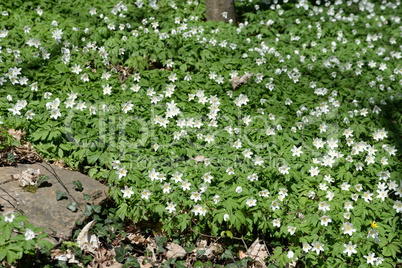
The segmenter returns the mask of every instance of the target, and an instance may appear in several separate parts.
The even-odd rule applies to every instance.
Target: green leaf
[[[240,231],[241,227],[246,223],[246,219],[243,213],[239,210],[238,210],[234,212],[233,223],[237,230]]]
[[[207,265],[209,265],[211,266],[209,267],[213,267],[212,263],[209,263],[211,264],[207,263],[209,262],[205,263],[199,260],[197,261],[193,264],[193,267],[196,268],[204,268],[209,266]]]
[[[50,131],[46,129],[39,129],[39,130],[35,132],[31,135],[34,141],[45,140],[46,140],[50,133]]]
[[[49,140],[53,140],[60,137],[62,133],[58,130],[52,130],[54,131],[50,131],[48,137]]]
[[[229,259],[233,260],[234,259],[234,255],[232,253],[230,249],[227,249],[223,252],[225,253],[222,253],[220,258],[223,259]]]
[[[12,232],[12,226],[10,224],[6,224],[5,226],[0,229],[2,234],[3,239],[7,240],[6,241],[10,239]]]
[[[186,261],[184,260],[180,260],[182,261],[177,261],[174,263],[174,267],[179,268],[185,268],[189,266],[186,265]]]
[[[66,197],[67,197],[67,193],[59,190],[57,191],[56,192],[56,200],[58,201]]]
[[[119,207],[117,211],[116,210],[116,215],[122,220],[124,220],[126,218],[127,214],[127,207],[128,209],[127,203],[121,203]]]
[[[187,65],[186,64],[182,64],[180,67],[180,70],[184,72],[187,71]]]
[[[116,247],[114,248],[115,252],[115,258],[117,262],[122,263],[124,260],[126,252],[126,249],[123,247]]]
[[[90,177],[94,177],[94,175],[98,172],[98,168],[91,168],[90,170],[89,168],[88,175]]]
[[[60,148],[58,148],[58,153],[57,154],[59,158],[63,158],[64,156],[64,151]]]
[[[100,213],[102,209],[102,206],[98,205],[91,205],[92,208],[95,213]]]
[[[11,153],[7,153],[7,161],[12,162],[16,161],[15,160],[15,155]]]
[[[0,261],[4,260],[4,259],[6,255],[7,251],[6,249],[0,249]]]
[[[160,215],[158,216],[162,216],[165,211],[166,211],[165,208],[167,206],[160,204],[159,204],[154,207],[154,211]]]
[[[11,250],[7,250],[6,255],[6,259],[8,263],[14,263],[18,258],[18,257],[17,253]]]
[[[69,248],[76,247],[78,247],[78,242],[68,241],[63,241],[62,244]]]
[[[283,252],[282,247],[278,246],[274,249],[273,254],[270,259],[271,261],[274,260],[278,259],[282,253]]]
[[[48,250],[52,249],[54,246],[50,241],[46,240],[39,240],[37,243],[40,248],[44,248]]]
[[[59,145],[60,148],[65,151],[68,151],[72,149],[71,143],[63,143]]]
[[[73,181],[73,183],[76,187],[76,190],[80,192],[84,191],[83,190],[83,187],[81,182],[77,180],[75,181]]]
[[[84,199],[85,201],[89,201],[91,199],[91,195],[89,195],[85,193],[83,193]]]
[[[90,154],[87,155],[87,160],[89,164],[95,164],[96,162],[99,158],[100,154],[97,152]]]
[[[57,65],[56,63],[55,68],[58,72],[59,73],[66,73],[70,71],[67,65],[62,63],[58,64]]]
[[[50,178],[46,175],[40,175],[39,179],[38,180],[38,184],[39,186],[44,182],[48,181],[49,179]]]
[[[73,212],[77,211],[77,206],[76,208],[77,203],[74,201],[68,206],[67,207],[68,209]]]
[[[87,204],[85,208],[84,215],[88,217],[92,214],[93,210],[91,205]]]
[[[133,257],[128,257],[125,262],[123,267],[126,268],[128,268],[135,267],[133,268],[140,267],[142,266],[138,263],[137,258]]]
[[[167,242],[167,238],[165,237],[155,237],[155,241],[156,241],[158,247],[156,252],[158,253],[162,253],[166,251],[164,248],[164,244]]]
[[[396,257],[397,253],[400,253],[400,245],[394,242],[388,244],[383,248],[382,253],[385,256],[392,256],[394,258]]]
[[[228,230],[229,231],[223,231],[221,232],[221,236],[223,237],[227,236],[225,237],[233,238],[233,236],[232,232]]]

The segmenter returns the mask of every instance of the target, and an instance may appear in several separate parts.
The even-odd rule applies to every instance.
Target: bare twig
[[[48,162],[47,164],[51,169],[50,171],[49,168],[42,164],[39,164],[42,166],[47,170],[54,175],[57,180],[62,186],[66,191],[67,193],[73,200],[75,202],[78,204],[77,200],[74,198],[70,192],[61,179],[57,174],[53,168]]]
[[[262,240],[266,249],[269,256],[273,255],[270,253],[265,241],[266,240]]]
[[[25,215],[25,213],[20,209],[19,209],[13,204],[8,200],[5,198],[1,196],[0,197],[1,198],[11,205],[13,208],[23,215]],[[0,190],[1,190],[5,193],[11,198],[18,204],[18,201],[6,191],[2,188],[0,186]]]

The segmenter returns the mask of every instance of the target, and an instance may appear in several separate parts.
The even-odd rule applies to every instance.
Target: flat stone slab
[[[83,221],[86,217],[84,213],[87,204],[100,205],[107,197],[108,187],[100,183],[94,179],[75,171],[66,170],[55,166],[44,163],[37,163],[35,164],[22,164],[15,167],[0,167],[0,215],[9,211],[17,212],[21,211],[29,218],[29,222],[36,227],[46,227],[46,231],[53,239],[52,243],[56,244],[70,238],[77,220]],[[13,174],[19,174],[29,168],[40,169],[40,174],[49,176],[49,180],[38,188],[36,192],[32,191],[27,191],[27,188],[21,187],[19,181],[13,178]],[[64,184],[71,196],[67,194],[66,197],[60,200],[56,200],[56,191],[67,192],[59,180]],[[67,208],[74,200],[77,202],[77,211],[73,212]],[[83,188],[82,192],[77,191],[73,181],[80,181]],[[84,193],[92,197],[89,201],[85,201],[84,197]]]

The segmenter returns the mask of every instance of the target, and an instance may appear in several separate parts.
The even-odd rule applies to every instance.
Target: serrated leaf
[[[165,211],[165,205],[159,204],[154,207],[155,212],[157,212],[161,217]]]
[[[5,249],[1,249],[0,252],[0,261],[4,260],[5,256],[6,256],[7,250]]]
[[[283,250],[282,251],[282,247],[276,247],[273,252],[275,255],[281,254]]]
[[[46,140],[50,133],[50,131],[45,129],[41,129],[35,132],[31,135],[34,141],[42,140]]]
[[[37,243],[38,246],[42,248],[48,249],[49,250],[53,248],[54,246],[50,241],[46,240],[39,240]]]
[[[11,225],[7,224],[1,228],[2,235],[3,239],[8,240],[10,239],[12,232],[12,230]]]
[[[98,152],[94,152],[96,153],[88,154],[87,156],[87,160],[89,164],[95,164],[97,160],[98,160],[100,155],[99,154]]]
[[[17,258],[17,253],[11,250],[7,250],[6,255],[6,260],[8,263],[12,263],[19,258]]]
[[[64,143],[66,144],[63,143],[59,145],[60,148],[66,151],[72,150],[71,149],[71,143]]]
[[[392,256],[394,259],[396,256],[396,254],[400,252],[399,247],[399,245],[394,242],[393,242],[391,243],[390,243],[384,247],[382,252],[384,256]]]
[[[180,70],[184,71],[183,72],[187,71],[187,65],[186,64],[182,64],[180,67]]]
[[[117,216],[122,220],[124,220],[126,218],[127,214],[127,207],[128,209],[127,203],[121,203],[117,211],[116,212]]]

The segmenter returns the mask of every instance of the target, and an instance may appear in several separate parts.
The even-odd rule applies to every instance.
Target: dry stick
[[[269,255],[269,256],[273,255],[269,252],[269,250],[266,244],[265,240],[262,240],[267,251],[267,252]]]
[[[210,235],[204,234],[194,230],[191,228],[190,229],[191,231],[198,234],[198,235],[210,238],[213,238],[218,240],[222,237],[218,236],[218,237]]]
[[[23,215],[25,215],[25,213],[20,209],[19,209],[13,204],[8,200],[1,196],[0,197],[1,198],[11,205],[11,206]],[[18,201],[6,191],[2,188],[0,186],[0,189],[10,197],[18,204]]]
[[[241,239],[245,247],[246,251],[248,251],[248,248],[243,238],[243,237],[242,235]]]
[[[47,163],[48,165],[51,169],[50,171],[48,167],[47,167],[42,164],[39,164],[42,166],[47,170],[54,175],[57,180],[62,186],[66,191],[67,193],[73,200],[75,202],[78,204],[78,202],[76,200],[71,194],[68,189],[57,174],[53,168],[49,163]]]

